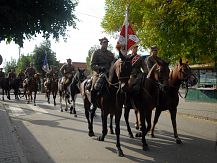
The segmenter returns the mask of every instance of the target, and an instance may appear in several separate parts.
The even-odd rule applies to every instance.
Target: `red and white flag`
[[[138,37],[136,35],[131,25],[128,21],[128,9],[127,9],[124,23],[122,27],[118,41],[116,46],[117,50],[120,50],[121,47],[125,47],[125,49],[123,49],[127,52],[140,41]]]

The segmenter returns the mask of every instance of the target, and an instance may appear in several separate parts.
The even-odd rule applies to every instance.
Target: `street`
[[[5,100],[4,105],[6,108],[12,121],[12,123],[16,130],[17,137],[29,163],[60,163],[83,162],[166,162],[170,163],[179,162],[199,162],[217,163],[217,151],[216,147],[217,135],[217,126],[216,122],[199,119],[178,115],[177,116],[178,133],[183,142],[181,145],[176,144],[173,135],[172,126],[168,112],[163,112],[156,127],[155,134],[157,138],[151,138],[148,134],[147,139],[150,149],[150,151],[143,151],[140,138],[129,139],[123,115],[121,122],[121,144],[125,157],[118,157],[116,153],[115,141],[116,141],[115,135],[108,134],[104,142],[99,142],[97,139],[101,132],[101,126],[100,109],[97,110],[97,114],[94,120],[94,129],[96,137],[88,137],[88,131],[86,119],[84,113],[83,105],[76,105],[78,117],[75,117],[67,112],[60,112],[59,100],[57,97],[57,106],[54,107],[52,97],[51,100],[51,104],[47,104],[46,100],[44,95],[38,95],[36,102],[37,106],[33,106],[33,104],[26,104],[24,98],[19,101],[15,101],[13,95],[11,100]],[[135,118],[133,109],[131,110],[130,117],[130,123],[133,133],[137,133],[134,127]],[[81,97],[78,97],[77,102],[82,103]]]

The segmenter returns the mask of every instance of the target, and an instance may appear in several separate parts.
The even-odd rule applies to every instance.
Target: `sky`
[[[88,54],[88,50],[95,45],[99,45],[99,39],[105,36],[110,40],[110,44],[115,48],[116,40],[109,36],[104,32],[100,25],[100,23],[103,17],[105,12],[104,7],[104,0],[80,0],[75,13],[77,17],[80,21],[76,23],[78,29],[74,29],[71,27],[68,28],[67,34],[68,36],[66,43],[62,38],[57,42],[51,38],[51,48],[56,54],[57,59],[61,62],[66,62],[66,58],[71,58],[73,62],[86,62],[86,58]],[[0,43],[0,54],[2,55],[3,61],[2,65],[0,67],[4,67],[5,64],[13,58],[17,60],[19,57],[19,46],[12,42],[10,44],[6,44],[3,40]],[[26,55],[32,53],[36,45],[38,46],[45,40],[39,35],[30,40],[25,40],[24,43],[23,48],[20,49],[20,53]]]

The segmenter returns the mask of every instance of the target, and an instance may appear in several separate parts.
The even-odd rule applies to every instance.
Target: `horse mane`
[[[117,83],[118,82],[118,78],[115,69],[116,71],[117,64],[122,60],[119,59],[117,60],[116,60],[111,64],[109,72],[109,82],[113,83]]]

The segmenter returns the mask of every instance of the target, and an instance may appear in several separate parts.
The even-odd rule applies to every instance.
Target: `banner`
[[[125,20],[121,30],[119,38],[116,46],[117,50],[120,50],[121,47],[124,47],[124,50],[127,52],[140,41],[136,35],[131,25],[128,21],[128,9],[127,7],[125,18]]]
[[[47,59],[47,54],[45,54],[44,61],[43,60],[42,71],[43,69],[46,73],[47,72],[49,71],[49,67]]]

